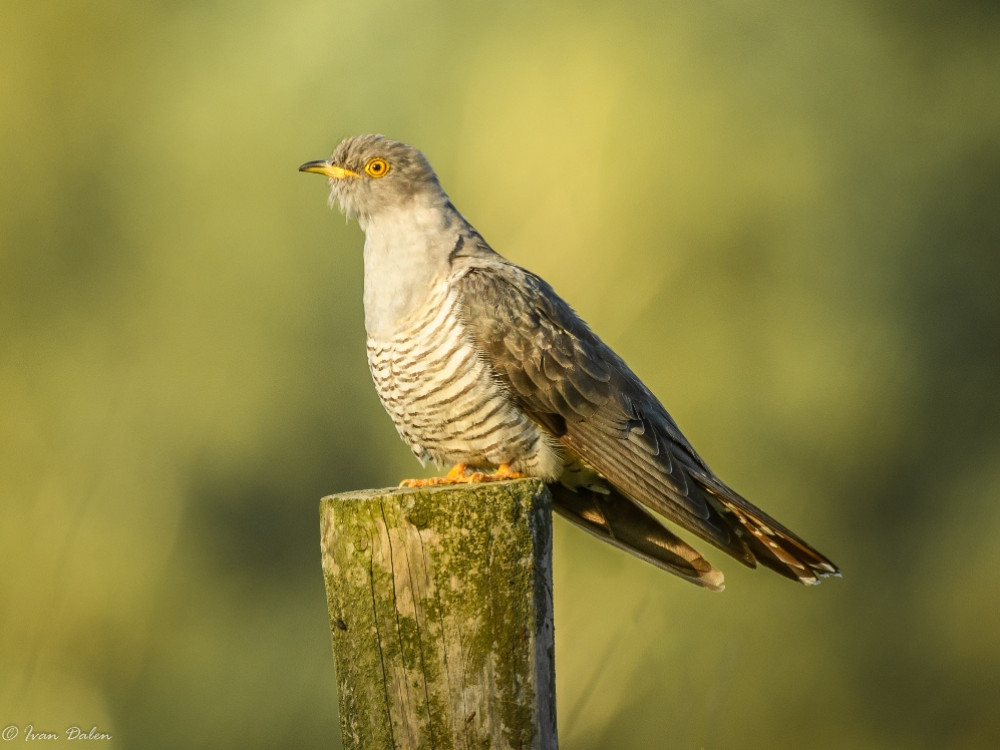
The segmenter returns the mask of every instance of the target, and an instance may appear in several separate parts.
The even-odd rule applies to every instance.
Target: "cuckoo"
[[[693,583],[715,590],[723,589],[723,574],[658,519],[670,520],[751,567],[761,564],[793,580],[814,585],[823,576],[840,574],[836,566],[809,544],[723,483],[699,456],[654,394],[543,279],[499,255],[453,205],[423,153],[410,146],[376,134],[344,139],[329,159],[310,161],[299,169],[328,177],[331,205],[338,203],[348,218],[356,218],[365,234],[363,300],[369,364],[379,398],[404,440],[420,460],[453,467],[444,478],[408,481],[411,485],[537,477],[549,484],[557,511],[583,529]]]

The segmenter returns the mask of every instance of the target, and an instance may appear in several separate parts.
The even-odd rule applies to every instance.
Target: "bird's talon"
[[[399,486],[409,488],[415,488],[456,484],[469,481],[465,474],[466,468],[465,464],[458,463],[453,466],[445,476],[422,479],[404,479]]]
[[[509,465],[504,463],[500,465],[495,473],[488,473],[480,471],[475,471],[470,474],[466,473],[467,467],[463,464],[456,464],[445,476],[422,479],[404,479],[398,487],[415,488],[470,483],[482,483],[523,478],[527,475],[512,470]]]

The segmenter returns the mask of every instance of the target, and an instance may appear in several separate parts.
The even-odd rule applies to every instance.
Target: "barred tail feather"
[[[573,490],[559,484],[548,486],[553,495],[554,509],[571,522],[592,534],[618,547],[686,580],[714,591],[721,591],[724,587],[724,576],[689,545],[666,529],[656,518],[637,503],[613,490],[606,494],[581,487]]]
[[[817,585],[823,577],[841,575],[835,564],[795,534],[761,510],[716,480],[712,483],[701,483],[725,518],[729,520],[736,533],[760,564],[792,580],[796,580],[806,585]]]

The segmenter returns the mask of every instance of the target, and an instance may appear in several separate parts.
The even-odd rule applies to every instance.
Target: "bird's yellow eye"
[[[375,157],[368,161],[363,170],[371,177],[376,178],[380,178],[386,175],[390,169],[389,163],[384,159],[380,157]]]

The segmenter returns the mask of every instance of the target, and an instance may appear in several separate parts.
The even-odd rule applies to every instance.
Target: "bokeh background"
[[[1000,16],[994,3],[873,0],[829,3],[523,2],[165,2],[4,0],[0,28],[0,724],[60,732],[71,724],[112,733],[114,747],[339,747],[335,683],[318,550],[317,500],[327,493],[386,485],[421,472],[377,403],[364,360],[361,231],[327,208],[324,181],[295,171],[352,133],[381,132],[423,148],[456,203],[498,250],[547,278],[659,395],[717,473],[839,562],[846,576],[811,591],[704,550],[728,575],[725,594],[704,593],[556,522],[555,599],[560,737],[564,748],[997,748],[1000,735],[1000,169]]]

